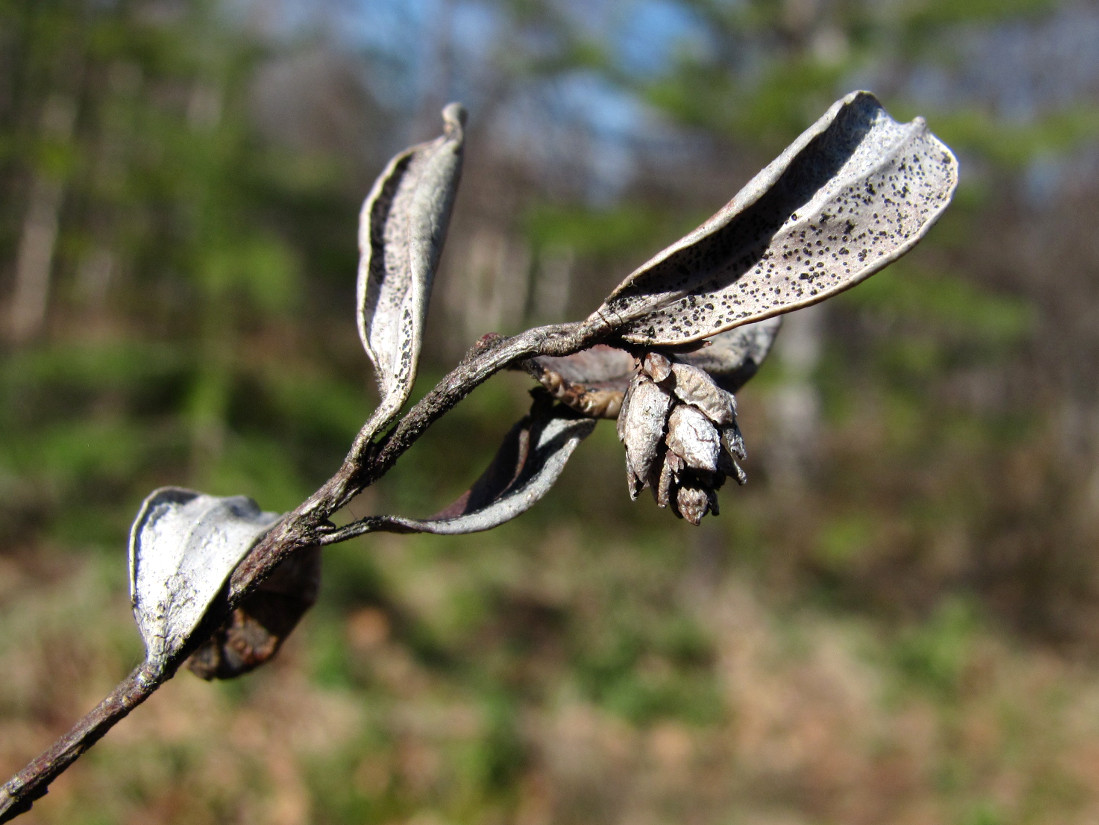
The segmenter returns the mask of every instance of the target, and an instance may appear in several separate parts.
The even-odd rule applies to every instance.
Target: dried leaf
[[[299,551],[276,567],[269,576],[234,609],[229,617],[186,661],[187,668],[203,679],[229,679],[245,674],[273,658],[306,611],[315,603],[319,589],[321,566],[321,547],[313,546]]]
[[[856,284],[911,249],[948,205],[957,183],[957,162],[950,150],[929,132],[922,118],[903,125],[892,120],[871,94],[856,91],[840,101],[707,222],[633,272],[593,315],[628,343],[640,345],[680,345],[811,304]]]
[[[615,418],[619,416],[625,391],[636,370],[636,358],[624,349],[601,344],[568,356],[539,356],[529,361],[527,369],[558,400],[585,415],[596,418]],[[719,333],[692,350],[676,353],[677,360],[708,372],[717,385],[728,392],[735,392],[755,374],[768,354],[781,326],[781,315]]]
[[[410,148],[395,157],[375,183],[361,209],[359,229],[360,260],[357,287],[358,325],[363,345],[374,366],[382,400],[371,418],[372,432],[386,426],[407,398],[415,380],[424,324],[434,275],[438,265],[461,172],[465,112],[460,105],[451,103],[443,110],[444,134],[436,140]]]
[[[255,502],[243,496],[220,498],[178,488],[163,488],[153,492],[144,502],[131,530],[129,554],[131,597],[134,615],[146,648],[146,660],[162,666],[191,640],[208,609],[241,559],[279,518],[278,514],[260,511]]]
[[[551,404],[544,398],[535,402],[530,413],[509,432],[491,465],[466,494],[435,516],[421,520],[395,516],[385,516],[374,519],[373,528],[401,532],[422,532],[438,534],[465,534],[494,528],[522,514],[546,494],[559,477],[576,446],[594,429],[596,423],[593,419],[579,418],[565,406]]]
[[[582,414],[595,418],[616,418],[620,411],[623,395],[635,371],[636,362],[634,356],[624,350],[607,345],[600,344],[567,356],[538,356],[529,362],[527,369],[556,399]]]
[[[552,372],[562,380],[591,387],[610,387],[621,390],[627,386],[635,370],[636,360],[634,356],[622,349],[601,344],[566,356],[538,356],[533,360],[548,372]]]
[[[732,393],[737,391],[756,373],[768,354],[781,326],[782,315],[734,328],[707,339],[706,345],[695,350],[677,355],[679,360],[706,371],[722,389]]]

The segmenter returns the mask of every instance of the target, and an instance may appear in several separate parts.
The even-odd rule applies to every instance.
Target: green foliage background
[[[584,315],[635,266],[702,220],[844,91],[868,85],[898,119],[922,115],[963,160],[958,201],[914,254],[855,290],[788,322],[779,350],[739,398],[751,483],[721,492],[722,515],[697,529],[626,495],[620,446],[606,424],[581,447],[554,492],[519,521],[466,539],[377,535],[326,551],[323,597],[273,665],[237,683],[207,685],[183,673],[91,751],[26,818],[30,822],[1006,823],[1089,822],[1099,816],[1096,458],[1096,250],[1091,218],[1099,205],[1096,56],[1072,51],[1096,22],[1088,5],[1065,2],[631,2],[582,8],[568,2],[319,4],[308,13],[289,3],[0,0],[0,703],[0,772],[13,773],[96,702],[142,655],[129,613],[124,565],[127,528],[147,492],[169,484],[254,497],[267,510],[292,508],[333,472],[376,397],[352,322],[357,206],[390,153],[436,133],[440,103],[461,96],[472,111],[465,176],[434,305],[420,390],[428,388],[481,333]],[[508,374],[477,390],[350,511],[429,514],[465,488],[525,406],[529,381]],[[658,12],[674,24],[648,64],[622,51],[655,45],[632,22]]]

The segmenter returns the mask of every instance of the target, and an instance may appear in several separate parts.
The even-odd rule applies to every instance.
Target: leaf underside
[[[548,399],[539,398],[526,416],[509,431],[491,464],[466,493],[442,511],[426,519],[415,519],[398,516],[382,516],[371,519],[371,529],[395,532],[421,532],[445,535],[472,533],[494,528],[527,511],[552,488],[576,447],[595,428],[596,420],[579,417],[563,405],[549,403]]]
[[[948,205],[957,183],[957,162],[948,148],[929,132],[922,118],[903,125],[891,119],[871,93],[855,92],[841,100],[707,222],[633,272],[593,315],[628,343],[647,346],[685,344],[748,323],[810,305],[858,283],[912,248]]]

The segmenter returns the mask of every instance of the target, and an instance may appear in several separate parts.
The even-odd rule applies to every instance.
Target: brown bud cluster
[[[658,505],[671,508],[677,515],[697,525],[708,512],[718,513],[716,493],[730,474],[742,485],[747,479],[737,462],[746,458],[743,440],[736,421],[735,397],[718,386],[704,370],[651,351],[643,357],[623,399],[618,421],[618,434],[626,449],[627,478],[631,497],[635,499],[644,488],[651,488]]]

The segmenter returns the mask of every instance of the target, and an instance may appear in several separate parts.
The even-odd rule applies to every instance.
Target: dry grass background
[[[272,666],[240,682],[210,685],[181,673],[69,771],[23,821],[46,823],[452,823],[835,823],[900,825],[1099,822],[1099,669],[1002,632],[967,601],[947,600],[924,621],[891,627],[860,614],[771,597],[757,570],[714,562],[706,529],[685,537],[680,523],[646,548],[627,538],[590,546],[582,520],[516,526],[468,542],[391,537],[333,550],[327,593]],[[12,772],[101,697],[140,656],[117,560],[47,550],[4,559],[0,605],[0,712],[4,718],[0,770]],[[384,569],[384,588],[363,585]]]

